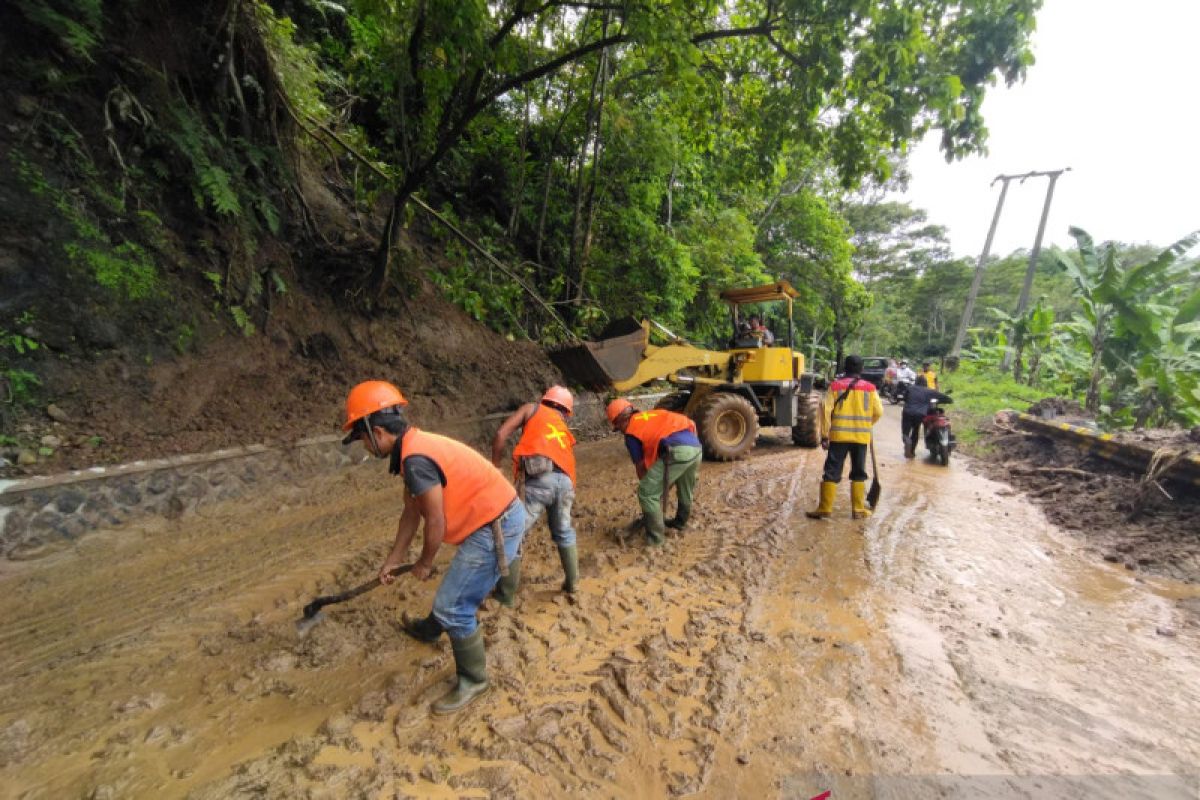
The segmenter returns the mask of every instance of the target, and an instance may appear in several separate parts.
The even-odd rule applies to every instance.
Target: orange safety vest
[[[446,525],[444,543],[459,544],[470,535],[502,515],[516,497],[515,489],[489,461],[469,446],[450,438],[410,428],[403,438],[401,448],[401,467],[403,471],[403,458],[414,455],[429,457],[440,468],[446,480],[443,492]]]
[[[693,421],[684,415],[661,409],[634,413],[630,419],[625,434],[636,437],[643,445],[643,467],[648,470],[657,460],[659,445],[662,440],[677,432],[687,430],[696,433],[696,427]]]
[[[570,477],[572,484],[576,484],[576,467],[573,447],[576,441],[561,414],[545,405],[539,404],[536,411],[524,424],[522,435],[513,451],[514,477],[519,477],[520,457],[538,455],[547,457]]]

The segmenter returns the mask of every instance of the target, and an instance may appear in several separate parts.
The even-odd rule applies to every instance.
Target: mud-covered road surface
[[[432,718],[427,705],[448,687],[454,671],[449,644],[419,645],[397,631],[401,610],[427,611],[436,583],[407,580],[327,610],[325,621],[301,639],[293,626],[307,600],[372,578],[394,532],[401,487],[380,462],[170,523],[162,521],[86,537],[75,550],[37,562],[5,564],[0,575],[0,796],[7,797],[710,797],[942,797],[1197,798],[1200,747],[1200,587],[1147,577],[1097,560],[1017,494],[969,473],[963,459],[946,468],[903,460],[893,408],[879,430],[883,499],[871,521],[851,522],[843,483],[835,520],[815,523],[802,515],[814,502],[822,455],[764,435],[751,460],[727,465],[703,464],[693,524],[656,552],[619,537],[635,513],[634,472],[617,437],[581,445],[578,514],[583,581],[577,603],[558,595],[561,571],[543,522],[527,538],[523,588],[515,611],[489,603],[482,612],[493,691],[458,717]]]

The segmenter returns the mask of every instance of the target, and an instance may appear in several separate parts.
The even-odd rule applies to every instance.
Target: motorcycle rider
[[[905,449],[905,458],[914,458],[919,434],[924,418],[929,412],[930,401],[935,399],[941,404],[948,404],[953,402],[952,398],[929,387],[925,375],[918,375],[914,384],[909,388],[902,414],[902,438]]]
[[[904,383],[911,384],[915,383],[916,378],[916,374],[908,364],[907,360],[901,360],[899,368],[896,377],[897,383]]]

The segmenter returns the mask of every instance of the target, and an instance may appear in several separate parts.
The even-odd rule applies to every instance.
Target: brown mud
[[[402,307],[372,320],[297,290],[276,310],[271,327],[260,336],[213,335],[183,352],[156,359],[128,348],[72,358],[57,358],[39,350],[40,406],[23,409],[11,423],[0,415],[1,432],[27,444],[53,436],[55,452],[33,464],[17,466],[19,445],[0,443],[0,477],[20,477],[261,443],[283,445],[314,435],[338,432],[347,388],[360,380],[385,379],[400,384],[415,413],[430,425],[512,409],[539,396],[545,386],[561,380],[542,348],[532,341],[511,341],[475,322],[425,284]],[[53,404],[53,420],[46,411]]]
[[[1193,725],[1200,708],[1200,587],[1135,573],[1095,559],[1033,505],[1002,496],[1005,487],[967,472],[961,459],[947,468],[903,460],[892,409],[878,442],[884,496],[872,520],[852,522],[843,483],[834,521],[810,522],[801,511],[814,500],[822,455],[767,435],[747,462],[704,465],[690,529],[655,551],[621,537],[635,512],[633,471],[617,438],[581,445],[577,513],[583,582],[574,604],[556,592],[562,574],[543,522],[526,540],[523,587],[514,612],[489,603],[482,612],[493,690],[457,718],[431,718],[427,705],[448,687],[454,669],[448,645],[417,645],[397,631],[400,611],[426,611],[436,584],[405,580],[326,611],[326,620],[299,639],[293,625],[309,598],[371,578],[394,530],[399,488],[379,462],[184,519],[95,535],[44,561],[2,565],[0,604],[0,795],[8,797],[732,797],[997,797],[1196,797],[1200,742]]]
[[[980,440],[971,447],[975,468],[983,474],[1011,485],[1014,491],[1002,490],[1000,494],[1039,505],[1051,523],[1077,533],[1086,547],[1097,556],[1128,569],[1200,584],[1200,488],[1162,478],[1155,483],[1143,482],[1143,474],[1047,437],[1016,429],[1003,418],[986,428]],[[1117,434],[1117,441],[1130,441],[1156,448],[1196,451],[1200,448],[1191,432],[1177,430],[1150,430]],[[1072,424],[1088,424],[1072,414],[1071,407],[1045,399],[1029,410],[1055,406]]]

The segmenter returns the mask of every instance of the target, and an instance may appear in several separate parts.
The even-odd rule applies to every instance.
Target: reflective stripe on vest
[[[850,389],[853,378],[840,378],[830,386],[827,402],[833,404],[844,391],[846,396],[842,403],[834,406],[830,415],[830,426],[828,430],[830,440],[837,442],[868,443],[872,434],[873,418],[871,411],[872,399],[871,394],[876,391],[876,387],[868,381],[860,380]]]
[[[539,404],[537,409],[524,425],[522,434],[513,451],[514,477],[519,477],[521,456],[541,455],[550,459],[570,477],[572,484],[576,484],[576,466],[573,447],[576,442],[561,414],[547,406]]]
[[[450,438],[410,428],[403,438],[401,449],[402,459],[414,455],[421,455],[429,458],[437,464],[446,480],[443,490],[443,505],[446,527],[443,541],[450,544],[459,544],[474,532],[501,516],[516,497],[515,489],[489,461],[471,447]]]
[[[635,437],[641,442],[643,450],[643,467],[648,470],[657,460],[660,442],[674,433],[685,430],[695,433],[696,429],[694,422],[684,415],[660,409],[634,413],[630,419],[625,433]]]

